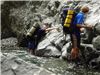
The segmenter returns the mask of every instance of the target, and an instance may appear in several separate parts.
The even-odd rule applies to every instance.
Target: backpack
[[[39,28],[40,30],[40,25],[37,23],[35,23],[28,31],[26,35],[27,36],[32,37]]]
[[[64,8],[63,11],[62,16],[61,14],[62,20],[63,32],[69,34],[71,33],[74,27],[73,25],[74,19],[77,14],[78,13],[74,10],[76,9],[72,9]]]

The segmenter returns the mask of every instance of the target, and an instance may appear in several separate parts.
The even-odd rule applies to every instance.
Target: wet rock
[[[85,38],[82,38],[83,43],[88,44],[92,44],[92,41],[95,36],[95,34],[93,30],[92,29],[90,30],[87,29],[85,34]]]
[[[70,37],[68,36],[65,38],[63,34],[63,32],[58,39],[53,43],[55,43],[57,48],[58,48],[58,50],[62,51],[63,46],[70,41]]]
[[[70,41],[69,43],[68,43],[65,45],[63,47],[61,51],[62,51],[62,53],[61,57],[65,59],[68,59],[69,61],[70,57],[71,45]]]
[[[2,56],[1,58],[6,60],[2,61],[0,62],[2,62],[1,65],[1,71],[2,75],[34,75],[32,74],[37,75],[46,75],[44,74],[51,75],[56,75],[54,74],[53,73],[46,70],[42,68],[37,66],[34,64],[26,62],[23,60],[15,56],[16,55],[7,54],[6,56]]]
[[[36,55],[41,56],[51,56],[49,57],[54,56],[60,56],[61,54],[61,52],[60,52],[58,47],[57,46],[54,42],[56,40],[58,39],[56,38],[60,38],[58,36],[60,35],[58,33],[54,33],[50,35],[49,34],[47,38],[39,43],[37,48],[36,51]]]
[[[91,52],[95,50],[92,44],[85,44],[81,43],[80,49],[90,52]]]
[[[17,43],[17,39],[13,37],[9,37],[11,38],[3,39],[1,41],[2,45],[16,45]]]
[[[97,51],[91,51],[93,52],[88,52],[88,54],[86,54],[86,61],[89,65],[89,62],[91,62],[91,60],[98,58],[100,55],[100,53]]]
[[[100,69],[100,55],[98,58],[91,60],[89,64],[91,65],[91,68],[96,69]]]
[[[51,45],[50,41],[47,39],[46,39],[42,41],[38,44],[37,50],[42,50],[46,48],[47,46]]]
[[[60,52],[62,48],[65,43],[66,43],[63,37],[60,38],[53,43],[55,43],[57,48],[58,48],[58,49]]]
[[[100,36],[97,36],[97,37],[93,39],[93,44],[94,48],[97,48],[95,49],[100,50]]]
[[[47,34],[44,38],[45,39],[41,41],[39,46],[37,47],[40,48],[38,47],[43,45],[41,44],[45,45],[46,43],[48,45],[50,42],[52,44],[53,41],[57,40],[57,37],[61,34],[56,31],[52,31],[48,33]]]
[[[88,44],[81,44],[80,53],[80,58],[83,60],[85,60],[85,63],[89,64],[91,61],[92,60],[98,58],[100,55],[100,53],[92,46],[94,45]]]
[[[48,46],[46,49],[42,50],[38,50],[36,51],[36,55],[39,56],[52,57],[60,57],[61,55],[61,53],[56,47],[52,46]]]
[[[100,23],[96,25],[95,28],[95,33],[100,35]]]
[[[4,39],[1,40],[1,49],[5,49],[9,50],[9,48],[12,49],[10,48],[14,49],[18,49],[16,46],[18,42],[18,40],[16,38],[12,37]]]
[[[58,32],[55,33],[54,31],[53,33],[52,32],[47,34],[47,38],[39,43],[37,49],[36,49],[36,55],[38,55],[38,56],[60,56],[61,55],[61,51],[63,47],[66,43],[69,42],[70,39],[69,37],[66,37],[66,42],[64,38],[62,33],[58,33]],[[51,33],[52,33],[52,34]]]

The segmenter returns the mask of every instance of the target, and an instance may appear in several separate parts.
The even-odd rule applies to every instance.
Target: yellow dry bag
[[[71,23],[72,23],[72,19],[74,14],[74,10],[69,9],[67,13],[67,14],[64,24],[65,27],[70,27]]]
[[[33,32],[34,33],[36,29],[33,25],[33,27],[31,27],[29,31],[28,31],[26,35],[28,36],[32,36]]]

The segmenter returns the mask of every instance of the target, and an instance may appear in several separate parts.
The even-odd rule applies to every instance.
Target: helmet
[[[89,11],[89,7],[85,6],[84,5],[81,9],[82,12],[87,13]]]

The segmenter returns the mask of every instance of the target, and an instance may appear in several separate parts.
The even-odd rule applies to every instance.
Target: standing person
[[[51,24],[46,23],[42,26],[44,27],[36,28],[33,34],[32,32],[30,37],[30,35],[27,35],[28,41],[28,49],[29,53],[34,54],[35,53],[35,49],[36,49],[38,44],[41,40],[46,34],[47,32],[52,30],[56,28],[50,28],[51,26]],[[28,32],[28,34],[29,34],[29,33]]]
[[[71,38],[72,44],[71,57],[73,59],[77,59],[79,54],[80,45],[81,35],[80,37],[81,30],[84,30],[81,28],[86,28],[90,29],[93,27],[91,26],[90,26],[84,23],[85,17],[85,15],[89,12],[89,8],[87,6],[83,6],[81,9],[81,10],[75,17],[73,24],[74,28],[73,26],[74,29],[72,31]]]
[[[68,13],[68,9],[69,11],[70,9],[74,11],[74,14],[70,14],[70,16],[70,17],[73,16],[72,20],[73,19],[74,19],[75,16],[78,12],[79,14],[80,8],[81,6],[77,4],[74,3],[74,2],[69,5],[65,5],[62,10],[61,15],[61,24],[63,27],[63,32],[66,40],[66,35],[71,33],[71,31],[69,31],[69,26],[67,29],[66,26],[64,26],[66,18],[69,17],[66,15],[69,15]],[[70,24],[69,22],[70,25],[71,27],[73,20]],[[68,21],[68,20],[67,19],[67,21]]]

